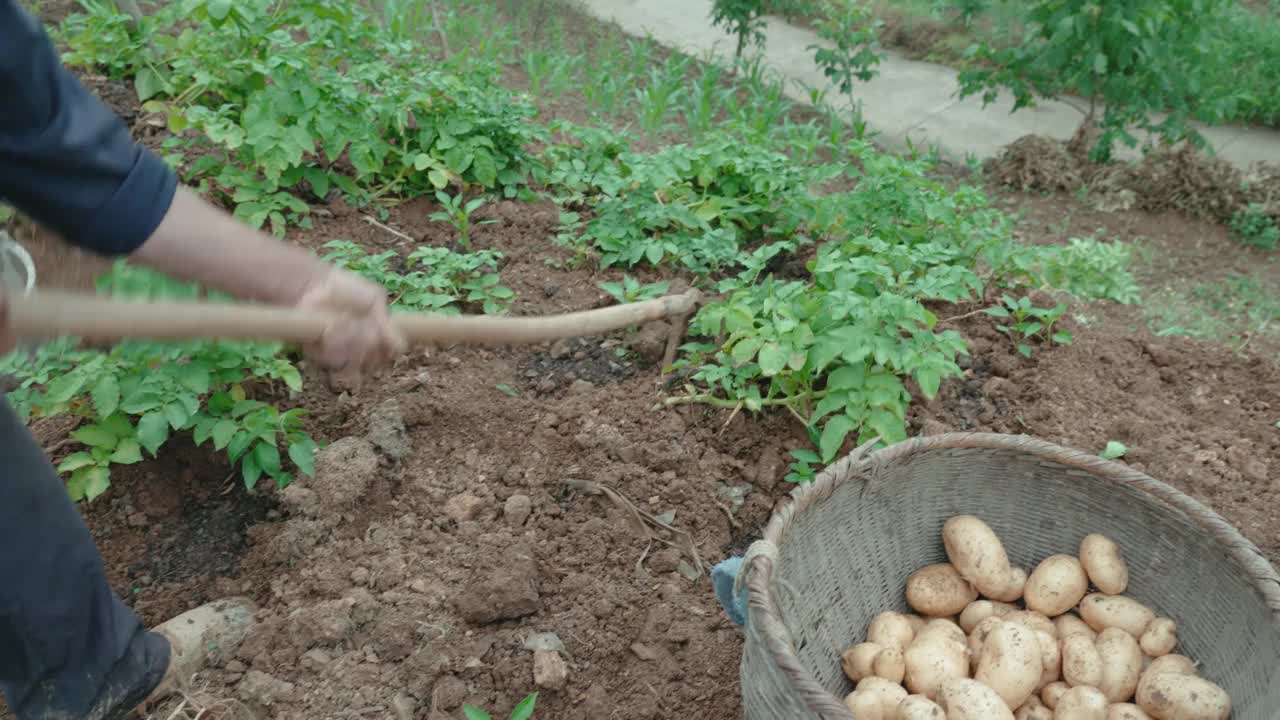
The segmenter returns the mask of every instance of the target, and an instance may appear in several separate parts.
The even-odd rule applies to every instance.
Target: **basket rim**
[[[778,546],[784,540],[796,516],[832,495],[845,482],[863,482],[876,469],[927,452],[950,449],[998,450],[1020,452],[1144,492],[1171,509],[1180,511],[1222,548],[1253,581],[1273,615],[1274,624],[1280,627],[1280,575],[1259,549],[1215,511],[1177,489],[1121,463],[1025,435],[961,432],[915,437],[863,455],[860,448],[824,469],[812,482],[792,492],[791,498],[774,510],[760,543],[770,549],[760,553],[748,553],[743,570],[747,591],[750,631],[763,640],[770,657],[811,710],[843,720],[853,718],[841,699],[828,692],[800,662],[791,634],[781,617],[771,588]]]

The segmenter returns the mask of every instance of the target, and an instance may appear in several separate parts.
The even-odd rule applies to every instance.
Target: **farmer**
[[[65,70],[39,22],[13,0],[0,0],[0,198],[71,242],[103,256],[122,257],[250,301],[328,309],[342,317],[308,353],[324,367],[356,373],[388,362],[404,349],[404,341],[389,321],[385,293],[377,286],[241,224],[182,186],[162,160],[131,140],[126,126]],[[198,670],[210,647],[224,653],[235,648],[252,627],[254,608],[246,599],[228,599],[200,606],[149,631],[110,588],[95,544],[51,463],[7,403],[0,403],[0,630],[0,688],[18,720],[90,718],[104,720],[126,717],[138,706],[168,694]],[[13,350],[14,341],[0,295],[0,354]]]

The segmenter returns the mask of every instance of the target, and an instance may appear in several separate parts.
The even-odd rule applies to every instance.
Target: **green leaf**
[[[981,312],[995,317],[1004,318],[1009,318],[1010,314],[1008,310],[1003,307],[996,306],[989,308],[984,308]]]
[[[310,477],[314,477],[314,455],[316,448],[316,444],[309,436],[290,444],[288,448],[288,454],[290,458],[300,471]]]
[[[104,418],[113,415],[119,406],[121,394],[118,379],[113,374],[106,374],[95,384],[91,392],[94,406],[99,416]]]
[[[220,21],[225,20],[229,14],[233,4],[233,0],[208,0],[206,7],[208,14],[213,20]]]
[[[162,412],[153,411],[144,415],[138,422],[137,437],[142,446],[155,456],[159,448],[167,441],[170,431],[170,424]]]
[[[529,720],[534,712],[537,699],[538,693],[534,692],[522,700],[513,710],[510,716],[510,720]]]
[[[71,454],[64,458],[57,468],[60,473],[72,472],[97,463],[97,461],[87,452],[82,451]]]
[[[492,717],[484,711],[478,708],[467,705],[463,705],[463,713],[465,717],[465,720],[492,720]]]
[[[206,417],[201,417],[196,423],[193,429],[193,439],[196,445],[202,445],[210,439],[212,435],[212,431],[217,422],[216,418]]]
[[[237,431],[239,430],[239,426],[235,421],[224,419],[217,422],[211,430],[215,449],[222,450],[227,447]]]
[[[761,349],[759,353],[758,360],[762,374],[766,376],[772,376],[783,370],[786,365],[788,354],[786,350],[776,343],[767,343]]]
[[[1053,341],[1060,344],[1070,344],[1073,340],[1073,334],[1065,330],[1061,330],[1054,333],[1052,337]]]
[[[1128,449],[1123,443],[1116,441],[1108,441],[1104,450],[1099,456],[1105,459],[1114,459],[1122,457],[1127,454]]]
[[[179,382],[187,389],[201,396],[210,390],[211,378],[211,372],[209,367],[201,363],[189,363],[177,367],[176,372]]]
[[[941,375],[937,369],[931,367],[929,368],[922,368],[915,373],[916,380],[925,396],[931,400],[936,396],[940,385]]]
[[[804,449],[799,450],[792,450],[790,453],[793,458],[801,462],[814,463],[820,463],[821,459],[818,454],[810,450]]]
[[[756,355],[764,344],[764,339],[757,337],[748,337],[738,342],[733,348],[731,355],[732,359],[735,364],[740,365],[747,363],[754,359]]]
[[[238,460],[245,452],[255,438],[253,434],[243,430],[236,432],[226,447],[226,451],[232,460]]]
[[[819,446],[820,455],[823,462],[830,462],[839,451],[846,437],[855,426],[854,420],[847,415],[835,415],[828,420],[823,429]]]
[[[269,475],[274,476],[280,473],[281,469],[281,457],[277,447],[273,444],[265,442],[259,442],[254,449],[254,453],[258,466]]]
[[[140,101],[144,102],[164,91],[165,83],[162,77],[153,69],[149,67],[142,67],[134,77],[135,91]]]
[[[245,415],[264,406],[263,402],[251,399],[242,399],[231,409],[231,416],[237,418]]]
[[[249,453],[244,455],[241,465],[242,471],[242,475],[245,487],[250,490],[254,489],[262,474],[262,469],[257,460],[255,453]]]
[[[143,457],[141,453],[141,448],[137,440],[131,439],[123,439],[117,446],[114,453],[110,457],[110,462],[125,465],[134,464],[142,461]]]
[[[295,366],[290,365],[280,369],[280,377],[285,382],[286,386],[295,392],[301,392],[303,384],[301,374]]]
[[[509,385],[505,384],[499,384],[494,387],[504,394],[510,397],[518,397],[520,393]]]
[[[182,429],[191,417],[186,408],[182,403],[174,401],[168,404],[164,407],[163,412],[171,427],[175,430]]]
[[[73,438],[89,447],[99,447],[108,450],[115,448],[118,441],[117,436],[106,429],[96,425],[88,425],[80,428],[70,433]]]
[[[472,165],[472,170],[477,182],[486,187],[493,187],[497,181],[497,166],[495,160],[487,151],[481,150],[477,150]]]
[[[85,468],[80,472],[84,472],[84,495],[85,499],[91,501],[102,495],[109,487],[109,472],[108,467],[98,466]]]
[[[50,382],[45,393],[45,402],[53,404],[66,403],[81,392],[88,380],[87,374],[82,366],[81,372],[72,371]]]

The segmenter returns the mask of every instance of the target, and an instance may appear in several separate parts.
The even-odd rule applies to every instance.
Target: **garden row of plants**
[[[488,16],[492,6],[446,4],[434,31],[469,50],[444,58],[423,58],[413,34],[337,0],[267,1],[191,0],[162,8],[138,25],[109,6],[90,3],[60,28],[70,61],[133,82],[148,111],[166,116],[171,133],[164,151],[185,177],[249,221],[278,229],[307,224],[311,207],[337,194],[369,213],[422,194],[435,197],[463,240],[466,216],[487,197],[550,198],[562,207],[560,233],[547,241],[574,260],[608,268],[653,268],[687,277],[714,297],[692,320],[689,340],[673,370],[681,377],[668,401],[791,415],[807,427],[814,449],[797,453],[790,478],[801,482],[853,440],[904,438],[906,409],[915,396],[933,397],[946,379],[957,376],[965,342],[940,314],[1005,290],[1001,304],[989,309],[1024,354],[1071,338],[1055,326],[1066,305],[1035,307],[1021,290],[1051,286],[1083,296],[1130,302],[1137,298],[1124,247],[1090,240],[1045,249],[1015,242],[1010,220],[973,187],[951,189],[930,178],[931,158],[884,155],[829,113],[803,120],[759,66],[724,67],[657,55],[646,44],[630,44],[631,56],[651,53],[631,91],[647,100],[632,116],[640,131],[621,123],[622,104],[598,87],[610,81],[599,66],[577,96],[599,123],[543,122],[533,103],[496,82],[502,64],[531,64],[532,52]],[[84,348],[70,338],[7,358],[4,369],[22,381],[10,398],[29,418],[70,414],[83,419],[71,437],[82,446],[61,462],[73,498],[94,499],[109,487],[112,466],[140,462],[181,433],[225,453],[250,489],[266,476],[280,486],[311,469],[315,443],[293,398],[303,381],[290,349],[271,343],[122,343],[106,351]],[[420,247],[403,259],[336,240],[325,255],[388,286],[397,308],[502,312],[516,299],[497,274],[498,254],[491,249]],[[190,297],[201,289],[121,264],[101,280],[104,293]],[[544,61],[572,80],[586,67],[584,52],[545,53]],[[632,279],[605,287],[625,302],[645,295],[645,289]],[[703,80],[674,87],[672,67],[697,68]],[[571,93],[571,84],[543,76],[546,94]],[[663,143],[679,131],[685,142]]]

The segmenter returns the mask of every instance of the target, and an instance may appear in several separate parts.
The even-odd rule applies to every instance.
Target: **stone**
[[[553,690],[560,690],[564,688],[567,682],[568,668],[564,660],[558,652],[547,650],[536,650],[534,653],[533,666],[534,684],[541,688]]]
[[[293,684],[279,679],[258,670],[249,670],[240,682],[237,688],[237,692],[243,699],[267,706],[271,706],[278,703],[286,703],[292,701],[296,696],[296,689]]]
[[[508,498],[504,506],[504,517],[508,524],[514,527],[522,527],[532,513],[532,501],[527,495],[521,494],[514,494]]]
[[[461,615],[469,622],[476,624],[487,624],[504,620],[518,619],[536,613],[542,607],[537,584],[538,568],[532,552],[519,549],[511,549],[504,552],[494,565],[475,573],[455,598],[454,602]]]
[[[591,392],[596,388],[593,382],[581,379],[577,379],[570,384],[568,391],[570,395],[583,395]]]

